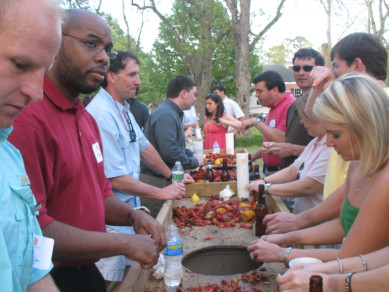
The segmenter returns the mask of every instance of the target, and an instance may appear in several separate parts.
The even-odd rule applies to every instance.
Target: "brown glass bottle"
[[[255,165],[254,168],[254,180],[259,180],[260,178],[260,176],[259,165]]]
[[[263,223],[264,216],[265,217],[268,213],[268,207],[265,200],[264,185],[259,185],[258,192],[258,200],[255,209],[255,215],[256,219],[255,228],[255,232],[256,236],[260,236],[265,235],[266,227]]]
[[[252,161],[251,154],[248,154],[248,160],[249,176],[249,181],[253,181],[254,179],[254,171]]]
[[[223,161],[223,165],[221,177],[221,181],[225,182],[230,181],[230,175],[227,164],[227,158],[224,158]]]
[[[214,182],[214,173],[213,173],[211,161],[208,161],[206,174],[205,177],[208,183],[209,182]]]
[[[310,278],[310,287],[309,291],[312,292],[321,292],[323,291],[322,278],[320,275],[312,275]]]

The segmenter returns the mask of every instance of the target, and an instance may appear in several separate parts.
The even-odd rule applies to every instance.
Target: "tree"
[[[209,91],[213,76],[212,63],[213,65],[213,55],[222,40],[230,32],[225,9],[220,3],[214,0],[175,0],[173,7],[173,12],[170,17],[165,17],[159,10],[155,1],[151,0],[149,6],[140,5],[132,0],[132,4],[141,10],[150,9],[161,19],[162,23],[160,26],[160,36],[154,47],[157,53],[155,57],[159,68],[167,68],[166,60],[170,60],[169,62],[171,69],[166,72],[160,72],[170,79],[174,74],[183,74],[190,75],[198,84],[197,89],[199,100],[196,104],[196,108],[202,119],[204,111],[205,104],[204,100]]]
[[[249,58],[250,52],[254,50],[255,46],[259,40],[278,20],[282,15],[281,10],[285,1],[286,0],[280,0],[280,1],[276,10],[276,14],[266,25],[260,32],[256,34],[250,31],[250,10],[251,0],[224,0],[231,14],[231,28],[233,32],[236,61],[236,80],[238,103],[244,110],[246,114],[248,110],[250,92],[251,76],[249,69]],[[252,37],[250,42],[250,36]]]

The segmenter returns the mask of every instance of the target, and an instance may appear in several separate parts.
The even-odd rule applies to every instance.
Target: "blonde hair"
[[[359,147],[360,154],[359,158],[361,175],[365,175],[377,171],[385,164],[389,157],[389,99],[386,93],[377,82],[366,74],[356,73],[351,73],[342,76],[333,82],[322,94],[316,101],[313,109],[314,113],[322,120],[326,122],[339,124],[346,127],[355,137]]]
[[[297,99],[296,106],[297,110],[301,119],[304,118],[308,120],[311,120],[307,115],[305,112],[305,108],[309,95],[310,94],[305,94],[301,96]]]

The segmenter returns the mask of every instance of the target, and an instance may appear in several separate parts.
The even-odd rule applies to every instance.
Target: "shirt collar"
[[[166,98],[165,101],[168,104],[176,111],[178,115],[182,118],[184,114],[183,110],[174,102],[168,98]]]
[[[0,146],[3,145],[3,144],[7,139],[9,135],[12,131],[13,130],[13,126],[10,127],[6,129],[0,129]]]
[[[59,108],[65,111],[73,108],[77,110],[78,109],[84,108],[80,99],[81,98],[78,98],[76,104],[74,105],[69,102],[69,101],[63,94],[50,79],[46,76],[45,76],[43,89],[45,94],[45,98],[47,98],[55,105]]]
[[[291,93],[290,92],[286,92],[274,105],[270,107],[271,109],[275,108],[282,103],[285,99],[290,97],[291,95]]]
[[[114,99],[104,88],[101,88],[98,94],[108,101],[111,105],[116,111],[116,105],[120,112],[128,112],[130,107],[126,100],[123,105],[119,102]]]

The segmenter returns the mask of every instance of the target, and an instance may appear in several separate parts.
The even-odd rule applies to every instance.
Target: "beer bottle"
[[[214,182],[214,173],[213,173],[211,161],[208,161],[207,168],[207,170],[205,176],[207,182]]]
[[[252,161],[251,154],[248,154],[248,159],[249,175],[249,181],[253,181],[254,179],[254,171]]]
[[[259,193],[258,198],[259,196],[255,209],[255,214],[256,220],[255,227],[255,232],[256,236],[260,236],[265,235],[266,226],[263,224],[263,220],[266,215],[267,215],[268,211],[268,207],[266,203],[264,189],[264,185],[259,185],[258,192]]]
[[[223,161],[223,165],[221,177],[221,181],[225,182],[230,181],[230,175],[227,164],[227,158],[224,158]]]
[[[259,165],[255,165],[254,168],[254,180],[259,180],[260,178],[260,176]]]
[[[322,292],[323,290],[322,277],[319,275],[312,275],[310,278],[310,287],[309,291],[312,292]]]

